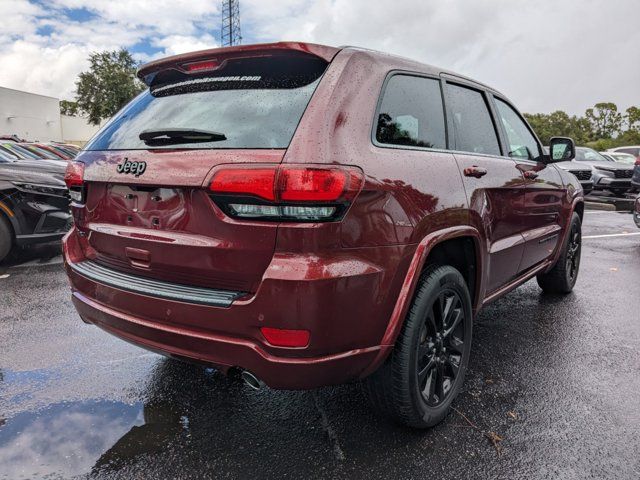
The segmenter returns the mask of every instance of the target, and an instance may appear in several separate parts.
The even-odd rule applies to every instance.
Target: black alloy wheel
[[[417,366],[416,371],[418,388],[427,405],[434,407],[440,405],[451,392],[460,370],[465,339],[464,324],[465,313],[459,296],[454,290],[443,290],[429,310],[420,333],[420,341],[417,347]]]

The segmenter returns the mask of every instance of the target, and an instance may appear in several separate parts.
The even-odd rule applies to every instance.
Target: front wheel
[[[400,334],[392,352],[381,368],[364,381],[364,390],[375,408],[407,426],[418,428],[431,427],[443,420],[453,400],[461,388],[469,359],[472,334],[472,320],[471,299],[465,280],[458,270],[450,266],[429,266],[422,275],[413,301]]]
[[[572,291],[576,283],[579,270],[581,254],[581,219],[575,211],[572,216],[569,232],[561,253],[556,263],[550,271],[538,275],[537,280],[538,284],[543,291],[547,293],[554,293],[567,294]]]

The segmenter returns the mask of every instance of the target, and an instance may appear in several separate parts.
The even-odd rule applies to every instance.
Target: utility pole
[[[222,0],[221,38],[222,47],[232,46],[241,44],[242,38],[241,33],[239,0]]]

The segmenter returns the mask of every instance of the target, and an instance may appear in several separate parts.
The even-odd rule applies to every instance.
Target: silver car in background
[[[584,195],[590,194],[594,187],[594,183],[592,177],[592,166],[581,164],[574,160],[559,162],[554,163],[555,166],[571,173],[578,179],[583,189]],[[546,145],[544,148],[546,154],[549,155],[549,149]]]
[[[591,166],[593,175],[594,190],[606,190],[611,192],[617,196],[621,196],[630,190],[634,165],[611,160],[591,148],[583,147],[576,147],[576,153],[575,162]]]

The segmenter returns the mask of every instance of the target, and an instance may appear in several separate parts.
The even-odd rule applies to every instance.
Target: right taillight
[[[65,173],[64,180],[69,190],[69,194],[72,200],[77,203],[84,203],[84,194],[85,190],[84,185],[84,163],[80,162],[70,161],[67,165]]]
[[[362,171],[356,167],[281,165],[272,166],[231,166],[219,169],[214,175],[210,185],[210,189],[215,201],[228,215],[238,218],[278,221],[323,222],[340,220],[361,188],[364,180]]]

